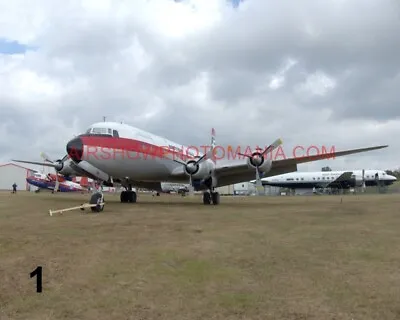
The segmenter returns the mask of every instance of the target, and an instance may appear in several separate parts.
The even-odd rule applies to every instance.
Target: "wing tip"
[[[382,145],[378,146],[372,147],[370,149],[376,150],[377,149],[381,149],[389,147],[389,145]]]

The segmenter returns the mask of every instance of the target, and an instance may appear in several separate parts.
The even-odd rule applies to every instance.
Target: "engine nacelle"
[[[256,151],[252,153],[251,157],[248,157],[247,162],[248,166],[251,168],[256,169],[256,166],[262,172],[269,172],[272,166],[272,160],[270,159],[266,159],[265,156],[267,155],[262,156],[260,151]]]
[[[106,173],[95,167],[88,162],[86,161],[80,161],[78,165],[76,166],[88,173],[94,177],[98,180],[103,181],[108,181],[110,178],[110,176]]]
[[[189,176],[191,175],[193,179],[203,179],[209,177],[212,173],[215,168],[215,163],[210,160],[209,159],[197,165],[195,164],[197,160],[189,160],[186,164],[185,168],[184,169],[185,173]]]
[[[350,180],[353,180],[350,182],[354,183],[354,186],[357,187],[361,187],[363,185],[363,181],[362,177],[360,177],[356,176],[358,177],[354,177]]]
[[[64,163],[60,160],[55,161],[57,166],[55,168],[58,173],[63,175],[66,176],[73,176],[78,175],[78,171],[77,173],[70,165],[71,161],[71,159],[67,159]]]

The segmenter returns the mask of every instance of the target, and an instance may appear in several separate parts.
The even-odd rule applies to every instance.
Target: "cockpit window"
[[[112,136],[113,134],[113,130],[110,128],[100,128],[96,127],[94,128],[89,128],[86,132],[86,134],[93,135],[107,135]]]
[[[119,137],[118,131],[117,130],[113,130],[113,137]]]
[[[107,128],[93,128],[92,131],[93,134],[107,134],[108,132]]]

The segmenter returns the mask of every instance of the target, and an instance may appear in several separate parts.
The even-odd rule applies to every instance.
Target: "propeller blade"
[[[166,148],[164,148],[165,152],[162,152],[162,156],[167,159],[183,165],[186,165],[186,162],[179,158],[168,149]]]
[[[256,167],[256,184],[255,182],[256,186],[257,194],[260,195],[261,195],[263,188],[258,167]]]
[[[57,171],[56,173],[56,181],[55,185],[54,192],[58,192],[59,190],[59,179]]]
[[[272,151],[277,148],[277,147],[283,143],[283,141],[279,138],[276,140],[263,151],[262,154],[263,155],[270,151]]]
[[[280,145],[283,143],[283,142],[280,138],[276,140],[264,150],[261,154],[263,157],[267,152],[271,152],[275,149]],[[251,158],[252,156],[253,155],[238,153],[239,155],[244,156]]]
[[[188,185],[189,193],[188,191],[189,196],[193,196],[194,194],[194,188],[192,182],[192,177],[190,174],[189,179],[189,187]]]
[[[42,166],[53,167],[53,168],[57,167],[57,165],[53,163],[47,163],[31,161],[17,160],[12,159],[11,161],[22,163],[32,164]]]
[[[206,153],[202,156],[196,161],[196,165],[201,163],[206,160],[211,158],[213,156],[214,146],[211,146],[211,149]]]
[[[52,161],[51,159],[46,153],[42,152],[41,151],[40,155],[44,160],[45,161],[50,163],[54,163],[53,159]]]
[[[365,178],[365,169],[363,169],[362,172],[362,189],[364,193],[366,189]]]

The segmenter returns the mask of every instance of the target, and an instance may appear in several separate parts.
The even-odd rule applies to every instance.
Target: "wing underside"
[[[273,161],[272,166],[270,171],[262,175],[262,178],[297,171],[297,165],[299,164],[328,159],[334,159],[338,157],[370,151],[381,149],[388,147],[386,144],[382,146],[378,146],[346,150],[342,151],[302,157],[298,157]],[[226,164],[218,164],[215,170],[215,175],[217,179],[217,187],[254,180],[256,170],[248,166],[245,160],[239,162]],[[182,177],[184,180],[184,174],[183,169],[179,168],[173,175],[175,177]],[[337,179],[351,178],[351,174],[348,178],[349,172],[346,172],[346,175],[342,175]]]

